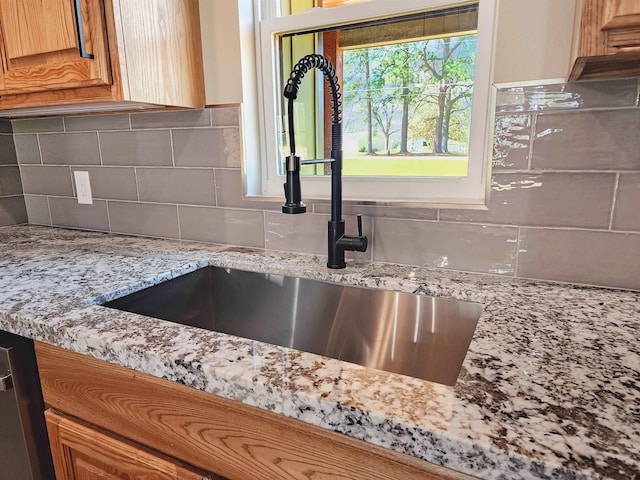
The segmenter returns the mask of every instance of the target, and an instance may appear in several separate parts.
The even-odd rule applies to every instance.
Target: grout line
[[[217,178],[216,169],[214,168],[212,169],[213,173],[213,181],[214,199],[215,205],[217,208],[218,204],[218,197]]]
[[[170,165],[136,165],[135,168],[145,170],[161,169],[182,170],[200,170],[209,171],[212,169],[218,169],[218,167],[210,166],[176,166],[174,167]],[[121,166],[124,167],[131,167],[129,166]],[[117,164],[113,166],[118,166]]]
[[[606,233],[611,233],[629,235],[640,235],[640,231],[636,230],[609,230],[606,228],[593,228],[571,227],[551,227],[531,226],[519,226],[519,228],[523,228],[535,230],[541,230],[564,231],[581,231],[585,232]]]
[[[145,131],[156,131],[179,130],[202,130],[238,128],[240,127],[236,125],[218,126],[204,125],[182,126],[146,127],[133,128],[130,121],[130,128],[105,129],[101,130],[104,133],[118,133],[134,131],[138,132]],[[23,135],[36,134],[53,135],[63,133],[69,133],[73,134],[78,133],[87,133],[94,132],[97,130],[93,129],[94,130],[87,130],[55,131],[31,132],[17,132],[13,134],[8,133],[5,135]]]
[[[153,235],[134,232],[122,230],[117,230],[109,233],[120,235],[124,235],[137,237],[144,238],[166,240],[177,241],[180,240],[174,237],[169,237],[157,235]],[[92,231],[101,232],[106,232],[103,230],[93,230],[84,228],[74,227],[63,227],[65,228],[69,228],[73,229],[94,232]],[[205,241],[201,243],[206,243]]]
[[[67,132],[65,118],[63,115],[62,117],[60,117],[62,121],[63,131],[63,132]]]
[[[96,198],[96,200],[108,200],[112,202],[134,204],[157,205],[178,205],[186,207],[210,209],[236,211],[248,211],[269,212],[276,213],[276,210],[266,210],[258,208],[227,207],[223,206],[218,207],[214,205],[207,204],[181,203],[171,202],[143,201],[124,199],[118,199]],[[74,198],[69,196],[59,195],[49,195],[53,197],[66,198]],[[32,195],[42,195],[40,194],[29,194]],[[319,214],[322,215],[329,216],[324,214]]]
[[[75,197],[71,197],[67,195],[51,194],[31,194],[31,193],[27,195],[38,196],[46,196],[50,198],[57,199],[75,199]],[[99,201],[106,201],[109,199],[105,198],[99,197],[94,197],[94,200]],[[119,201],[121,200],[116,200],[110,199],[108,200],[115,201]]]
[[[170,145],[171,152],[171,156],[172,166],[175,167],[175,155],[174,148],[173,133],[173,129],[169,129]]]
[[[268,211],[264,210],[262,211],[263,215],[263,243],[265,250],[267,247],[267,212]]]
[[[520,246],[521,232],[521,228],[522,227],[518,226],[516,236],[515,260],[514,270],[514,274],[513,276],[517,277],[518,275],[519,262]]]
[[[566,108],[559,109],[539,110],[541,109],[535,110],[505,111],[495,112],[496,116],[510,116],[517,115],[540,114],[544,116],[549,115],[560,115],[573,113],[586,112],[611,111],[632,110],[636,108],[635,100],[633,105],[606,106],[590,107]]]
[[[240,171],[242,167],[236,167],[220,166],[216,166],[212,168],[215,168],[218,170],[235,171]],[[180,166],[175,167],[178,168],[210,168],[212,167],[202,167],[194,166],[196,167]]]
[[[106,209],[108,222],[108,231],[111,232],[112,232],[111,222],[109,204],[109,200],[105,200],[106,205]]]
[[[181,228],[180,221],[180,212],[179,214],[180,209],[178,204],[175,205],[176,209],[177,228],[178,230],[178,239],[181,240],[182,240]]]
[[[139,185],[137,172],[137,168],[139,167],[134,167],[134,176],[136,187],[136,201],[140,202]]]
[[[524,174],[522,173],[531,174],[556,173],[574,174],[591,173],[589,174],[598,173],[618,173],[620,170],[614,169],[565,169],[536,168],[538,169],[514,169],[510,170],[504,169],[493,169],[492,173],[497,174]],[[640,169],[636,170],[625,170],[625,172],[640,172]]]
[[[616,286],[614,287],[607,285],[592,283],[586,283],[577,281],[563,280],[529,276],[516,277],[522,280],[529,280],[539,282],[565,285],[575,287],[575,286],[611,290],[618,290],[635,294],[638,292],[637,288]],[[482,273],[485,275],[493,275],[499,278],[505,277],[502,275],[487,273]]]
[[[537,127],[537,123],[538,113],[531,115],[530,135],[528,151],[528,157],[527,170],[532,171],[533,146]]]
[[[468,221],[446,220],[441,222],[453,225],[465,225],[481,227],[510,228],[524,228],[540,230],[552,230],[575,231],[600,232],[609,232],[608,227],[576,227],[572,226],[526,225],[499,223],[476,222]],[[426,219],[400,218],[387,218],[390,220],[406,222],[430,223],[433,224],[438,222],[436,220]],[[636,234],[640,235],[640,231],[626,230],[611,230],[612,233]],[[327,214],[318,214],[321,215],[329,215]]]
[[[165,165],[113,165],[109,164],[105,165],[95,164],[59,164],[44,164],[44,166],[59,167],[65,167],[70,165],[74,167],[97,168],[97,167],[112,168],[126,168],[155,169],[168,168],[180,170],[182,169],[195,170],[209,170],[213,168],[217,170],[234,171],[239,171],[240,167],[234,167],[187,165],[183,165],[173,166],[169,164]],[[619,169],[557,169],[549,168],[521,169],[514,169],[494,168],[491,173],[503,175],[528,174],[561,173],[565,174],[608,173],[618,173]],[[310,202],[322,205],[330,205],[330,198],[324,199],[314,199]],[[358,206],[362,200],[354,200],[344,199],[344,204],[350,206]],[[384,203],[379,207],[389,208],[404,207],[403,203],[395,204]],[[43,164],[41,163],[37,164],[24,162],[17,165],[34,166]],[[640,167],[639,169],[625,170],[625,173],[640,173]],[[437,207],[431,207],[427,205],[418,208],[437,209]],[[368,203],[364,206],[375,206],[374,204]],[[15,164],[7,164],[8,167]]]
[[[131,115],[129,112],[128,116],[129,130],[133,130],[132,126]]]
[[[618,192],[619,184],[620,173],[618,172],[616,175],[613,192],[611,203],[611,206],[609,218],[609,225],[608,229],[611,230],[613,229],[613,221]]]
[[[98,131],[96,131],[97,140],[98,144],[98,148],[100,161],[100,165],[103,166],[104,166],[103,160],[101,143],[100,136],[100,132]]]
[[[41,146],[40,141],[40,134],[37,133],[36,136],[36,140],[38,148],[39,156],[39,163],[40,165],[44,165],[43,159]]]
[[[370,217],[371,219],[371,238],[368,247],[370,251],[370,260],[374,262],[374,242],[376,227],[376,217]]]
[[[154,169],[169,168],[179,170],[183,169],[194,170],[209,170],[213,168],[217,170],[234,171],[239,171],[240,167],[202,166],[179,165],[174,167],[170,164],[162,165],[113,165],[109,164],[105,165],[93,164],[44,164],[44,166],[59,167],[65,167],[70,165],[74,167],[97,168],[97,167],[112,168],[127,168]],[[503,175],[528,174],[561,173],[565,174],[602,173],[618,173],[620,169],[557,169],[549,168],[521,169],[498,169],[494,168],[491,173]],[[345,199],[344,204],[350,206],[372,206],[372,203],[363,204],[359,204],[360,200],[351,200]],[[330,205],[330,198],[324,199],[315,199],[310,201],[321,205]],[[403,203],[397,204],[389,204],[385,203],[379,207],[390,208],[403,207]],[[37,164],[33,163],[20,163],[17,165],[32,166],[43,165],[41,162]],[[640,168],[625,171],[625,173],[640,173]],[[417,208],[437,209],[437,207],[426,206]],[[5,166],[11,166],[16,164],[8,164]],[[271,201],[280,201],[276,199]]]
[[[69,167],[68,165],[71,182],[72,188],[72,196],[73,198],[77,198],[77,194],[76,189],[74,176],[72,167],[70,164]]]
[[[49,216],[49,225],[53,226],[52,215],[51,211],[50,200],[49,196],[46,196],[47,201],[47,205]]]

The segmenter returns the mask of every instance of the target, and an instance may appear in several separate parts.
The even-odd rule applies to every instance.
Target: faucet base
[[[346,268],[346,262],[345,262],[341,264],[333,264],[327,263],[327,267],[331,269],[342,269]]]
[[[289,214],[296,214],[305,213],[306,211],[306,205],[303,203],[299,204],[286,204],[282,206],[282,213]]]
[[[345,223],[343,220],[337,221],[328,221],[328,260],[327,267],[333,269],[341,269],[346,267],[344,249],[338,242],[339,239],[344,236],[345,228]]]
[[[366,236],[362,235],[362,228],[361,217],[358,215],[358,236],[353,236],[345,235],[345,223],[343,220],[337,221],[332,220],[328,222],[328,260],[327,267],[333,269],[341,269],[346,267],[345,258],[345,251],[355,251],[362,252],[366,251],[368,244],[368,240]]]

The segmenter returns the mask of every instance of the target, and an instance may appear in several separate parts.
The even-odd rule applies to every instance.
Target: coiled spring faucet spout
[[[367,237],[362,235],[362,218],[358,215],[358,236],[351,236],[345,235],[345,223],[342,218],[342,137],[340,89],[334,67],[326,57],[318,54],[310,54],[302,58],[293,68],[284,90],[284,95],[288,100],[288,119],[290,154],[287,158],[286,165],[286,182],[284,186],[286,202],[281,209],[283,213],[291,214],[306,213],[306,207],[301,198],[300,173],[300,166],[306,164],[331,162],[331,218],[328,224],[328,268],[339,269],[346,267],[345,258],[345,251],[366,251],[368,243]],[[332,99],[332,129],[331,158],[301,161],[299,156],[295,155],[295,143],[293,107],[302,78],[311,68],[317,68],[323,73],[329,85]]]

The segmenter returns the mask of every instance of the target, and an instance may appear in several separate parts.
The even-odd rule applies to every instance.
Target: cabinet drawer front
[[[608,48],[611,53],[616,53],[619,51],[640,51],[640,26],[636,27],[632,27],[608,31],[606,35]]]
[[[80,0],[81,12],[77,21],[81,22],[86,50],[95,58],[84,58],[80,57],[79,42],[76,31],[76,17],[71,0],[49,0],[45,2],[39,2],[19,0],[0,0],[0,23],[2,27],[0,37],[0,53],[2,57],[2,72],[0,72],[0,95],[15,94],[112,84],[103,0]]]

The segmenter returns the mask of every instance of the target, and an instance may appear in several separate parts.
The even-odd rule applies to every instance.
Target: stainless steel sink
[[[455,384],[482,309],[481,304],[442,298],[367,288],[346,286],[299,278],[214,267],[207,267],[163,283],[104,304],[108,307],[322,355],[374,368],[450,385]]]

